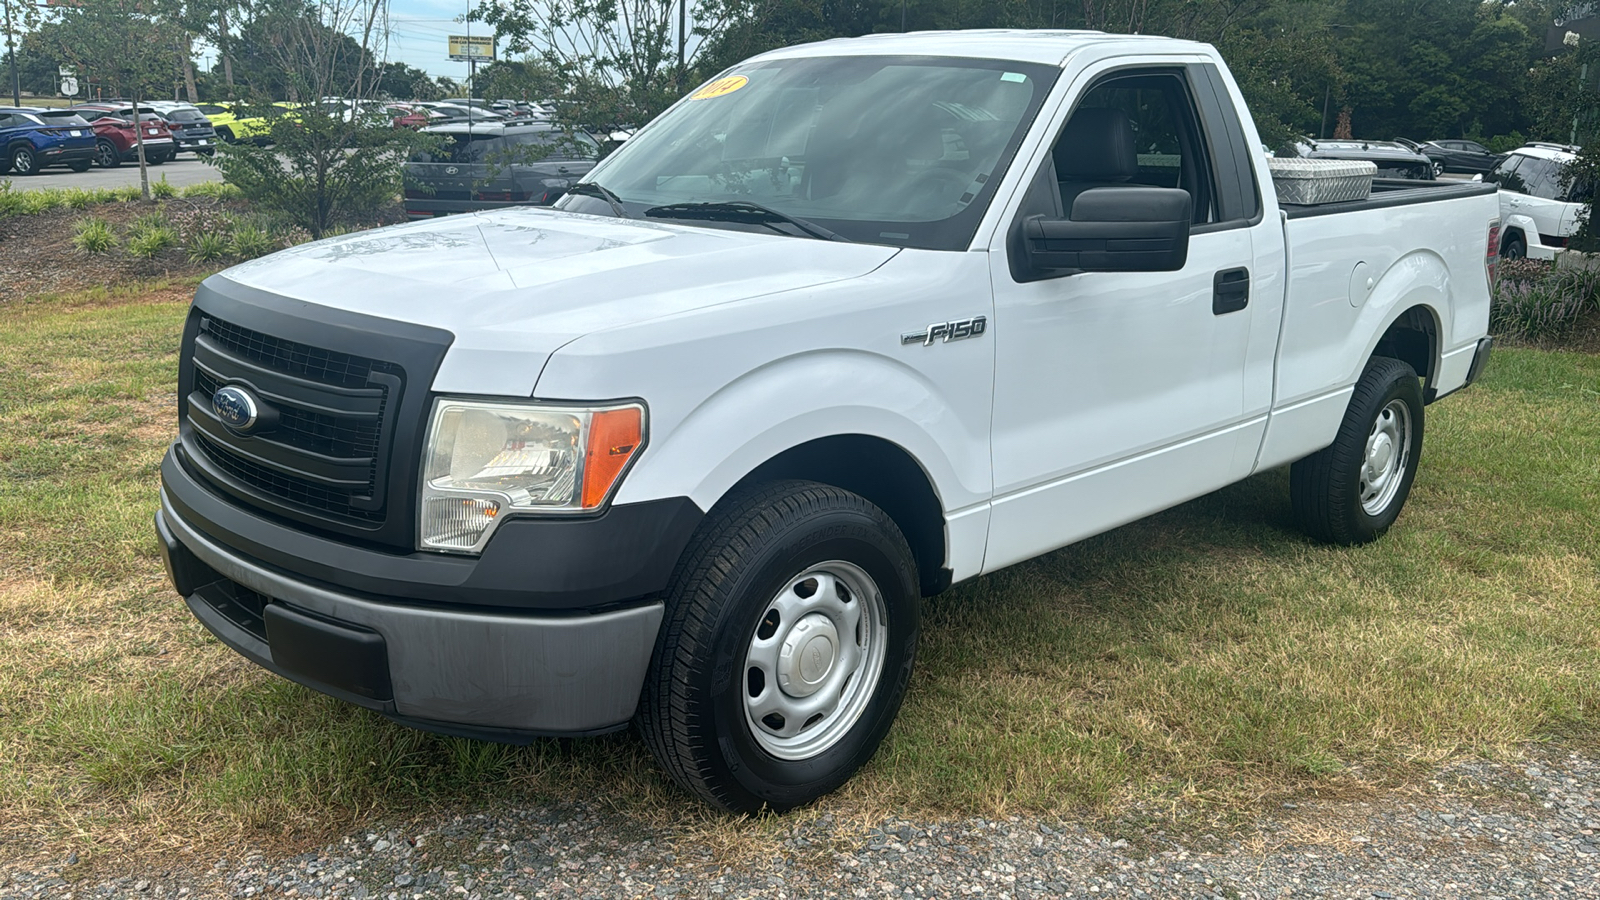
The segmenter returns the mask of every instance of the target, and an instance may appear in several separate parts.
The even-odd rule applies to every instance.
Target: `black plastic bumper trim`
[[[178,461],[175,450],[168,453],[161,466],[163,487],[174,512],[196,529],[222,545],[277,570],[345,591],[391,600],[463,606],[578,612],[618,605],[657,593],[666,586],[676,562],[705,514],[687,496],[613,506],[599,517],[576,519],[509,519],[501,524],[478,558],[419,552],[394,554],[357,546],[304,531],[244,509],[210,492]]]

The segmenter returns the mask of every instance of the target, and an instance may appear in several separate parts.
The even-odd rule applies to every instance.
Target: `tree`
[[[85,80],[91,78],[133,101],[137,122],[139,103],[170,90],[181,63],[179,48],[186,44],[183,30],[155,14],[152,5],[141,0],[77,0],[74,6],[60,8],[48,34],[56,59],[74,65]],[[151,199],[142,128],[135,127],[142,196]]]
[[[251,60],[239,59],[241,74],[250,73],[256,60],[269,62],[285,95],[308,101],[289,111],[267,105],[260,110],[273,115],[271,149],[248,143],[220,145],[214,161],[228,182],[236,185],[247,199],[281,215],[320,238],[339,221],[356,219],[394,201],[400,191],[403,165],[413,152],[435,145],[434,137],[392,127],[387,117],[360,102],[377,97],[382,75],[370,49],[380,32],[382,0],[270,0],[276,4],[245,24],[241,34],[257,36],[250,44]],[[342,97],[351,102],[320,102],[327,97]]]

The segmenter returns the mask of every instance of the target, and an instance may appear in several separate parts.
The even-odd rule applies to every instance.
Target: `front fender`
[[[750,472],[784,451],[817,438],[853,434],[880,438],[903,448],[924,468],[946,513],[987,500],[992,487],[986,437],[956,416],[953,403],[923,374],[903,363],[861,350],[831,349],[804,353],[780,359],[749,372],[712,394],[662,434],[652,425],[651,444],[625,482],[616,501],[633,502],[667,496],[688,496],[706,510]]]

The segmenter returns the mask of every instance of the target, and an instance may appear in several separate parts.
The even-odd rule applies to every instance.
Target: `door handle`
[[[1217,272],[1214,277],[1213,311],[1214,315],[1222,315],[1245,309],[1248,305],[1249,293],[1249,270],[1241,267]]]

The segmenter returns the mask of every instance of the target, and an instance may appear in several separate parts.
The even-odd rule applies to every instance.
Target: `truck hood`
[[[231,268],[218,277],[294,300],[448,330],[456,337],[434,382],[435,391],[530,396],[546,360],[560,346],[585,334],[724,303],[860,277],[879,267],[898,251],[894,248],[578,214],[539,208],[514,208],[421,221],[306,244]]]

